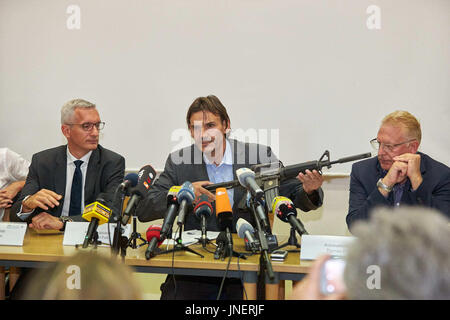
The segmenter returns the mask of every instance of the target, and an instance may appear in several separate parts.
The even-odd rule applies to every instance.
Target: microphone
[[[216,188],[216,216],[219,230],[222,231],[232,228],[232,209],[228,195],[228,194],[225,188]]]
[[[129,188],[133,188],[137,185],[138,181],[138,175],[135,173],[128,173],[125,177],[123,182],[119,185],[117,189],[114,197],[112,217],[112,222],[116,222],[120,220],[122,215],[122,209],[124,197],[129,194]],[[119,195],[120,192],[120,197]]]
[[[271,234],[270,225],[265,210],[265,199],[261,199],[254,202],[255,204],[254,208],[259,219],[260,222],[261,220],[263,230],[264,230],[269,234]],[[247,194],[247,198],[246,202],[247,208],[251,208],[251,198],[248,192]]]
[[[255,177],[255,172],[247,168],[241,168],[237,170],[236,171],[236,175],[240,184],[248,190],[255,199],[259,200],[263,197],[264,193],[263,191],[256,182]]]
[[[308,234],[304,226],[300,220],[296,218],[297,214],[297,211],[293,203],[289,198],[281,196],[277,196],[279,197],[275,197],[272,203],[272,209],[279,219],[285,222],[290,223],[293,228],[298,232],[300,236],[304,234]]]
[[[239,237],[245,240],[246,247],[250,247],[251,251],[256,252],[258,249],[258,244],[256,240],[253,235],[255,231],[252,225],[242,218],[239,218],[236,225],[236,229]]]
[[[206,195],[202,194],[199,199],[197,204],[194,208],[194,213],[196,217],[200,219],[201,223],[201,242],[203,247],[205,247],[207,242],[207,236],[206,221],[211,215],[213,210],[211,205]]]
[[[179,186],[172,186],[169,190],[167,196],[167,209],[161,230],[161,237],[163,241],[168,238],[171,238],[172,234],[172,229],[174,221],[177,215],[179,205],[177,196],[179,191],[182,188]]]
[[[138,177],[138,181],[136,186],[130,191],[132,195],[123,214],[122,223],[125,226],[128,222],[130,217],[134,212],[138,203],[146,194],[149,190],[151,186],[154,182],[156,176],[156,172],[151,165],[146,165],[139,170]]]
[[[128,188],[133,188],[137,185],[139,177],[138,174],[134,173],[129,173],[125,176],[124,180],[119,186],[122,191],[126,192],[130,189]]]
[[[90,222],[88,228],[82,247],[86,249],[91,241],[92,243],[92,238],[98,227],[100,224],[107,223],[111,214],[111,209],[106,206],[104,199],[99,198],[94,202],[86,206],[82,215],[82,218]]]
[[[181,226],[185,223],[185,220],[186,214],[195,199],[194,188],[191,182],[187,181],[182,184],[177,196],[178,198],[178,202],[180,205],[178,213],[178,218],[177,223],[180,227]]]
[[[161,241],[161,226],[159,225],[152,225],[147,229],[146,236],[147,240],[149,244],[145,253],[145,256],[148,261],[154,254],[153,253],[156,248],[160,246],[163,241],[162,239]]]

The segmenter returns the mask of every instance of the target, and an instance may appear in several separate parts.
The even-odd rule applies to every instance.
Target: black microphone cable
[[[177,292],[177,288],[175,276],[174,261],[175,251],[176,241],[175,239],[171,239],[174,241],[172,255],[172,277],[174,284],[174,301],[176,298]],[[179,224],[175,232],[175,234],[178,234],[180,226]],[[170,237],[173,238],[173,237],[174,236]],[[173,236],[173,233],[172,234]]]
[[[216,300],[220,300],[220,298],[223,288],[224,283],[229,269],[231,260],[233,255],[233,252],[230,252],[230,254],[227,265],[220,287],[217,298]],[[226,249],[229,250],[229,248]]]

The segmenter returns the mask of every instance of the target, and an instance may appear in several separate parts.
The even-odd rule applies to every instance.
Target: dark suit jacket
[[[157,219],[164,218],[167,207],[167,192],[173,186],[180,185],[185,182],[208,181],[209,179],[208,175],[201,151],[194,145],[174,152],[167,159],[164,170],[161,174],[145,197],[138,205],[136,212],[140,221],[145,222]],[[233,176],[236,181],[236,170],[256,164],[272,162],[277,162],[278,160],[269,147],[260,145],[240,142],[235,140],[229,139],[230,144],[233,151]],[[288,197],[292,200],[297,207],[304,211],[314,210],[322,205],[323,197],[323,191],[320,189],[309,196],[304,192],[301,182],[297,179],[291,179],[282,183],[280,187],[280,195]],[[254,225],[254,219],[252,214],[246,210],[239,209],[238,205],[246,194],[246,190],[242,187],[234,188],[233,223],[233,232],[235,232],[235,225],[240,216]],[[200,229],[200,223],[193,214],[187,214],[186,219],[185,230]],[[213,214],[207,221],[207,229],[213,231],[218,231],[216,216]],[[182,163],[174,163],[179,159],[184,159]]]
[[[373,208],[377,206],[394,206],[394,195],[391,191],[387,199],[380,193],[376,185],[377,181],[385,175],[380,165],[377,157],[365,160],[353,164],[351,173],[350,186],[349,209],[346,219],[349,230],[354,221],[364,219],[369,219]],[[427,155],[419,152],[421,156],[421,173],[424,180],[417,190],[412,191],[409,179],[407,180],[400,203],[407,205],[419,205],[436,208],[450,218],[450,168],[443,164],[434,160]]]
[[[16,214],[20,211],[22,200],[28,195],[32,195],[42,189],[46,189],[51,190],[64,197],[66,187],[67,151],[67,146],[63,145],[54,148],[42,151],[33,155],[25,185],[11,211],[11,221],[23,222]],[[86,176],[84,194],[85,204],[89,204],[95,201],[99,197],[103,198],[108,203],[112,203],[115,191],[118,185],[123,181],[125,166],[125,160],[122,156],[99,145],[98,148],[92,152],[87,169]],[[57,217],[61,216],[63,204],[63,197],[58,206],[45,211]],[[26,221],[31,223],[31,218],[45,210],[36,207],[33,213]],[[74,221],[84,221],[80,215],[72,217]]]

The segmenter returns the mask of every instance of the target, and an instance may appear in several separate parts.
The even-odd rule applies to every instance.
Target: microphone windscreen
[[[138,184],[143,186],[148,190],[154,182],[156,177],[156,172],[151,165],[145,165],[139,170],[138,175]]]
[[[217,188],[216,191],[216,214],[218,215],[223,212],[228,212],[232,213],[232,209],[231,205],[226,188]]]
[[[240,184],[245,187],[247,184],[246,180],[248,177],[252,177],[255,178],[255,172],[248,168],[241,168],[237,170],[236,171],[236,175]]]
[[[158,242],[158,247],[160,246],[163,241],[160,241],[161,231],[161,226],[159,225],[152,225],[147,229],[146,233],[146,237],[148,242],[150,242],[153,238],[157,238]]]
[[[82,218],[88,221],[92,221],[92,218],[97,218],[99,221],[99,225],[108,222],[109,218],[111,214],[111,209],[105,205],[106,201],[102,199],[99,198],[94,202],[86,206],[85,207],[84,212],[83,210]]]
[[[195,207],[194,208],[194,214],[198,217],[200,217],[201,214],[205,214],[207,217],[207,218],[211,215],[213,210],[210,202],[208,196],[207,196],[203,194],[198,198],[198,201]]]
[[[289,198],[282,196],[278,196],[274,198],[272,202],[272,211],[273,213],[277,213],[279,210],[280,205],[283,204],[287,205],[289,204],[293,204],[291,200]]]
[[[245,232],[248,231],[253,234],[254,230],[253,226],[244,219],[240,218],[239,218],[236,224],[236,229],[239,237],[243,239],[245,238]]]
[[[219,230],[223,231],[227,228],[231,230],[232,226],[232,209],[231,205],[226,188],[216,188],[216,214],[218,225]]]
[[[187,181],[181,185],[181,188],[178,193],[178,203],[179,201],[180,205],[183,200],[187,202],[188,204],[192,204],[195,199],[194,187],[193,186],[191,182]]]
[[[124,181],[129,181],[129,186],[131,187],[135,187],[137,185],[138,181],[138,174],[134,173],[129,173],[124,177]]]

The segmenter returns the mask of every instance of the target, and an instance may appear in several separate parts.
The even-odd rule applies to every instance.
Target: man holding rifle
[[[166,196],[169,189],[173,186],[181,185],[186,181],[192,182],[196,198],[203,194],[207,195],[212,202],[216,196],[204,187],[208,185],[236,180],[236,170],[243,168],[249,168],[255,164],[279,162],[269,147],[256,144],[245,143],[227,138],[230,128],[230,120],[225,108],[217,97],[212,95],[197,98],[189,108],[186,119],[189,130],[194,142],[191,146],[174,152],[168,157],[164,170],[144,199],[140,203],[136,211],[140,221],[144,222],[163,218],[167,208]],[[291,199],[296,207],[304,211],[314,210],[322,205],[323,193],[321,186],[323,182],[323,178],[317,170],[306,170],[306,173],[298,173],[297,177],[283,181],[280,185],[280,194]],[[206,277],[177,276],[175,286],[170,275],[161,287],[162,293],[161,299],[215,299],[221,282],[221,278]],[[246,198],[246,191],[242,188],[228,189],[233,215],[233,228],[232,232],[236,232],[235,227],[238,219],[242,218],[255,225],[254,217],[250,211],[242,205]],[[242,287],[239,279],[227,279],[222,296],[225,299],[242,299]],[[200,229],[200,224],[193,214],[186,215],[185,230]],[[207,221],[207,230],[218,231],[216,217],[213,213]]]

